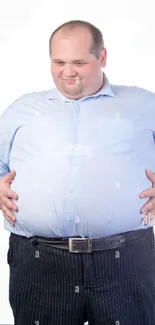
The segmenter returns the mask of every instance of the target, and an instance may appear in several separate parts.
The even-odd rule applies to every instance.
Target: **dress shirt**
[[[2,177],[12,170],[16,170],[16,176],[11,185],[12,190],[18,193],[19,199],[14,201],[20,211],[13,212],[17,220],[14,227],[4,218],[4,228],[10,232],[29,237],[35,235],[49,237],[65,237],[81,235],[88,237],[104,237],[123,232],[150,227],[143,224],[140,210],[147,199],[139,199],[140,192],[152,186],[145,173],[146,167],[155,170],[155,93],[133,86],[125,86],[111,85],[104,74],[105,81],[103,87],[95,94],[76,100],[72,100],[65,97],[55,88],[44,91],[30,93],[22,96],[12,103],[0,116],[0,176]]]

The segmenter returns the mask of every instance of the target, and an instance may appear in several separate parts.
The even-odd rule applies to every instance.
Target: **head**
[[[103,85],[103,73],[102,68],[106,67],[106,57],[107,55],[102,35],[99,29],[87,22],[77,20],[79,21],[70,21],[58,27],[52,34],[50,38],[49,45],[51,64],[51,73],[56,87],[63,95],[71,99],[79,99],[96,93]]]

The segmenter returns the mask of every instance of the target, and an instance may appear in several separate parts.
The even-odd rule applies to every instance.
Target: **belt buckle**
[[[92,238],[69,238],[69,252],[78,253],[91,253],[92,251]],[[77,242],[77,247],[75,247],[75,245]],[[79,250],[78,248],[79,245]]]

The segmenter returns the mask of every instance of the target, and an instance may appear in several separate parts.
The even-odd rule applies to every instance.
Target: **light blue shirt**
[[[15,203],[20,211],[14,213],[17,219],[14,227],[6,220],[4,220],[4,228],[11,232],[29,237],[34,235],[52,237],[80,235],[90,237],[102,237],[137,229],[149,227],[142,224],[140,210],[147,199],[139,199],[140,192],[152,186],[145,173],[146,167],[155,172],[155,145],[154,141],[155,129],[155,94],[137,87],[118,86],[110,85],[106,77],[104,87],[95,94],[78,100],[71,100],[66,98],[56,89],[26,94],[18,99],[4,111],[0,118],[0,172],[1,178],[11,170],[16,170],[16,177],[11,185],[12,190],[18,193],[19,199]]]

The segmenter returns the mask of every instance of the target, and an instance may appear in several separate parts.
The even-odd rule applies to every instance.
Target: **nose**
[[[71,77],[75,76],[76,72],[74,70],[72,65],[70,64],[66,64],[64,68],[64,72],[63,70],[65,78],[73,78]]]

